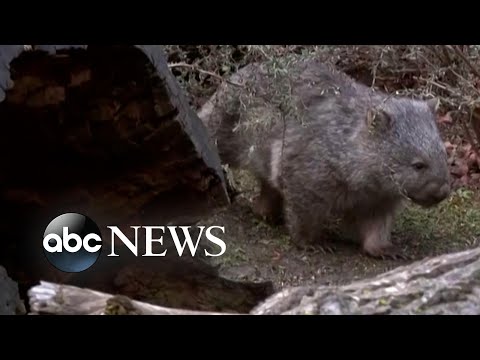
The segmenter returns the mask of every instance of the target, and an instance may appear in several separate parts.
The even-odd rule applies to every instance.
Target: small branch
[[[453,95],[457,95],[458,97],[458,94],[445,85],[440,83],[433,80],[427,80],[425,81],[443,90],[447,91]]]
[[[242,87],[245,85],[234,82],[233,82],[227,79],[225,79],[221,76],[213,72],[202,69],[195,65],[182,62],[180,63],[174,63],[168,64],[169,68],[177,68],[181,67],[185,68],[189,68],[200,73],[202,73],[208,75],[217,79],[221,81],[224,81],[232,85]]]
[[[446,65],[448,65],[452,64],[452,59],[449,52],[447,47],[443,46],[442,48],[446,61]]]
[[[421,69],[417,68],[407,68],[403,69],[395,69],[389,70],[389,73],[394,74],[402,74],[417,73],[421,71]]]
[[[436,45],[431,45],[433,46],[428,46],[428,50],[429,48],[431,52],[443,63],[444,63],[444,59],[445,60],[441,54],[440,54],[436,48]]]
[[[376,80],[377,72],[379,66],[383,60],[383,58],[385,51],[387,47],[385,46],[383,47],[382,47],[380,55],[378,60],[373,67],[372,74],[372,78],[373,76],[371,87],[374,87],[375,85]]]
[[[473,85],[471,81],[469,81],[452,69],[449,70],[456,76],[467,84],[479,95],[480,95],[480,90],[476,88],[474,84]]]
[[[460,58],[464,61],[467,66],[469,66],[473,73],[479,78],[480,78],[480,73],[467,57],[465,55],[457,46],[451,46],[451,47]],[[446,45],[443,47],[447,47]]]

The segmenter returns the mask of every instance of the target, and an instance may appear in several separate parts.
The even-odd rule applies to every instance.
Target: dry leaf
[[[467,174],[468,174],[469,167],[468,166],[465,161],[459,160],[457,159],[455,163],[452,167],[450,171],[451,173],[452,174],[458,177],[461,177]]]
[[[462,186],[466,186],[468,183],[469,178],[468,175],[466,175],[462,176],[459,180],[459,184]]]
[[[457,157],[461,159],[465,159],[468,155],[466,154],[470,151],[471,147],[470,148],[466,145],[462,145],[464,146],[458,146],[456,149],[456,153]]]
[[[463,146],[463,148],[466,154],[467,154],[472,151],[473,151],[472,149],[472,145],[469,143],[467,143],[467,144]]]
[[[448,124],[453,123],[453,120],[451,116],[450,112],[449,112],[442,116],[438,116],[437,121],[440,124]]]
[[[467,165],[469,169],[475,166],[478,166],[478,160],[476,154],[473,152],[471,152],[468,157],[467,161]]]
[[[470,176],[471,180],[476,181],[480,180],[480,173],[475,173]]]
[[[449,155],[456,149],[456,145],[452,144],[450,141],[446,141],[444,144],[448,155]]]

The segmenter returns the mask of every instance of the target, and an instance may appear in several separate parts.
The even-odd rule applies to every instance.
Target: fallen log
[[[250,311],[252,315],[368,315],[378,314],[401,315],[476,315],[480,314],[480,247],[472,250],[435,257],[397,268],[381,275],[343,286],[308,286],[285,289],[271,296]],[[34,313],[63,314],[86,314],[119,313],[160,315],[165,314],[213,314],[208,312],[193,312],[180,309],[171,309],[133,301],[125,297],[118,297],[85,289],[46,283],[42,283],[29,291],[29,301]]]
[[[0,134],[1,200],[9,205],[42,208],[44,213],[51,209],[47,216],[55,216],[69,208],[84,212],[100,223],[121,223],[142,212],[153,212],[164,223],[190,219],[202,215],[213,207],[227,205],[228,201],[224,177],[219,158],[200,120],[190,107],[184,94],[169,69],[160,45],[120,46],[72,45],[34,45],[31,50],[23,50],[23,45],[0,46],[0,56],[8,64],[0,70],[1,92],[4,98],[0,105],[2,128]]]
[[[47,282],[43,282],[39,285],[34,287],[29,291],[30,306],[32,314],[78,315],[220,315],[223,313],[194,311],[188,310],[167,308],[133,300],[125,296],[117,295],[112,295],[88,289],[84,289],[67,285],[60,285]]]
[[[278,314],[294,315],[303,314],[337,315],[369,315],[373,314],[386,315],[480,315],[480,247],[472,250],[440,256],[400,267],[376,277],[360,281],[344,286],[332,287],[328,286],[314,287],[301,287],[286,289],[274,295],[252,310],[251,313],[259,315]]]

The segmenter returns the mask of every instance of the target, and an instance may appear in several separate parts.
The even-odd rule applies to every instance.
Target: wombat
[[[393,258],[405,257],[391,241],[391,233],[395,217],[407,199],[424,207],[434,206],[448,197],[451,190],[446,151],[436,124],[437,100],[418,100],[396,95],[390,95],[357,82],[348,75],[316,59],[297,57],[280,70],[267,62],[247,65],[232,76],[228,83],[224,83],[198,113],[216,144],[222,161],[233,168],[247,169],[257,177],[261,185],[260,194],[255,201],[256,212],[273,221],[283,218],[293,242],[299,245],[306,245],[325,240],[325,249],[333,249],[322,233],[329,219],[340,219],[360,244],[365,253],[374,257]]]

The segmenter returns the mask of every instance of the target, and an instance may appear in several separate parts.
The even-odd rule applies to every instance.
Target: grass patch
[[[480,234],[480,204],[478,196],[473,191],[466,189],[458,189],[446,200],[437,206],[429,209],[425,209],[415,205],[409,205],[397,220],[394,230],[395,236],[399,238],[408,238],[411,245],[418,248],[427,248],[431,251],[433,249],[439,252],[453,251],[476,245]]]

